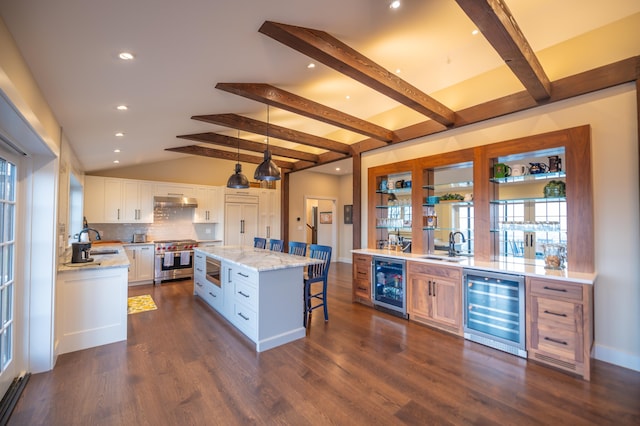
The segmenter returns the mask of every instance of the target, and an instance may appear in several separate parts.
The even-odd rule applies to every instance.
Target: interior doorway
[[[316,244],[332,246],[332,261],[338,258],[337,235],[337,201],[335,198],[314,196],[304,196],[305,209],[304,222],[305,234],[305,240],[307,244]]]

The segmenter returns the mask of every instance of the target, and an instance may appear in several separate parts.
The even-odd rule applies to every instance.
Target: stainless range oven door
[[[154,283],[158,284],[163,281],[184,278],[189,278],[193,277],[193,250],[185,250],[183,251],[174,251],[155,254]]]

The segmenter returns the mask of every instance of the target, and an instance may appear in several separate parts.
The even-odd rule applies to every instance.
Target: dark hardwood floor
[[[351,303],[351,264],[337,263],[330,270],[329,322],[325,324],[321,314],[313,315],[307,338],[258,354],[251,342],[192,294],[193,282],[187,281],[130,288],[130,295],[151,294],[159,310],[129,315],[128,341],[61,355],[53,371],[32,376],[10,419],[9,425],[217,425],[248,424],[493,424],[640,425],[640,373],[595,360],[590,382],[481,345],[397,318],[361,305]]]

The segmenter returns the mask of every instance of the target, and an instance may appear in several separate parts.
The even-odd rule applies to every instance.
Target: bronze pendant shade
[[[281,174],[279,169],[276,164],[272,160],[271,153],[269,149],[269,107],[267,104],[267,130],[266,134],[267,140],[267,146],[264,153],[264,160],[256,169],[254,175],[254,179],[262,181],[273,181],[281,179]]]

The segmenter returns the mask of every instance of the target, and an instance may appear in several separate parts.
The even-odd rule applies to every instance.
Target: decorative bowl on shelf
[[[544,188],[544,197],[547,198],[566,197],[566,186],[565,182],[558,180],[550,180]]]

